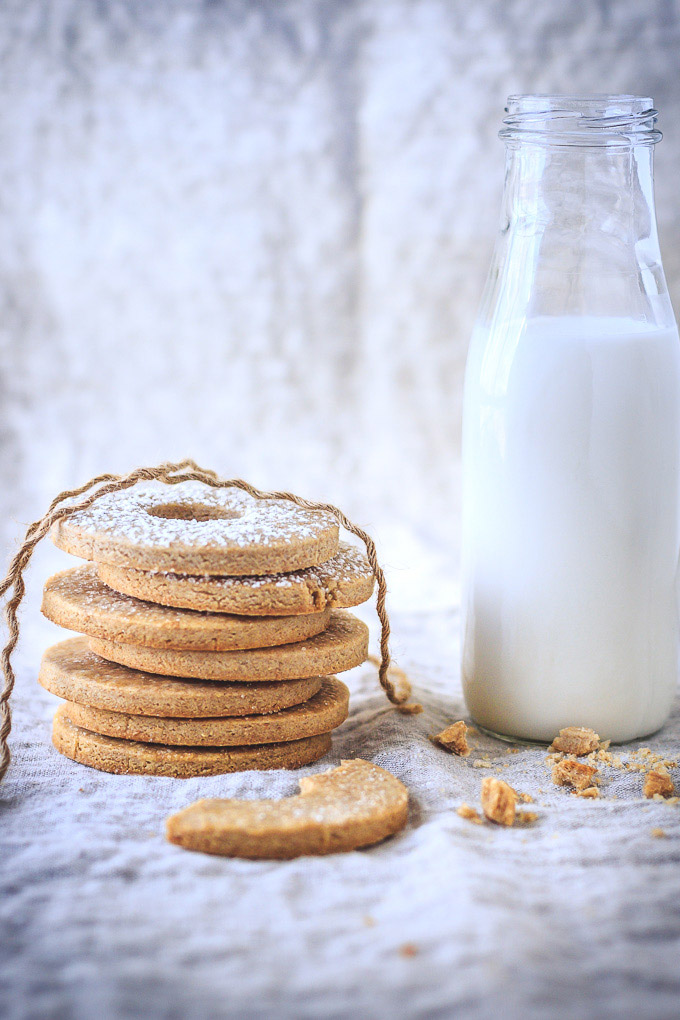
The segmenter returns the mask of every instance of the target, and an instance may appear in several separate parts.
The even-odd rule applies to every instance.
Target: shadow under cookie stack
[[[319,760],[331,747],[330,733],[347,718],[349,691],[333,674],[361,664],[368,656],[368,628],[345,609],[368,600],[375,580],[364,553],[339,541],[339,529],[332,515],[303,509],[288,501],[258,500],[235,488],[218,489],[191,481],[171,486],[145,486],[106,496],[55,525],[53,540],[59,548],[91,562],[54,575],[45,585],[42,610],[48,620],[84,635],[52,645],[43,657],[39,679],[43,687],[67,701],[55,714],[52,743],[64,756],[106,772],[186,777],[255,769],[295,768]]]

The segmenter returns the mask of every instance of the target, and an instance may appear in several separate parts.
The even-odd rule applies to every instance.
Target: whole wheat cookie
[[[234,651],[204,652],[143,648],[125,643],[89,638],[90,649],[102,657],[129,667],[168,676],[194,677],[205,679],[250,682],[285,680],[311,676],[322,676],[347,670],[364,662],[368,653],[368,629],[364,623],[347,612],[333,610],[328,628],[323,632],[305,641],[269,648]]]
[[[341,541],[338,553],[325,563],[286,574],[240,577],[180,574],[138,570],[101,563],[97,564],[98,576],[108,586],[124,594],[164,605],[195,610],[257,616],[306,614],[319,612],[326,608],[349,608],[367,601],[373,592],[374,578],[372,569],[363,551]]]
[[[301,767],[320,759],[331,747],[331,736],[327,733],[288,742],[240,747],[178,747],[146,743],[100,735],[73,724],[68,717],[66,706],[61,706],[55,713],[52,736],[54,746],[60,753],[73,760],[105,772],[120,774],[142,774],[180,778],[252,770],[289,769]]]
[[[305,615],[276,617],[254,617],[201,612],[156,605],[112,590],[99,579],[95,565],[88,564],[56,574],[44,586],[42,612],[49,619],[60,626],[106,640],[124,642],[149,648],[206,651],[218,651],[276,646],[303,640],[323,631],[330,621],[330,609]]]
[[[104,710],[72,703],[66,704],[66,714],[72,723],[93,732],[109,736],[155,744],[190,746],[243,746],[286,742],[329,732],[344,722],[348,715],[349,692],[346,686],[335,678],[325,678],[318,693],[305,703],[273,714],[228,718],[177,719],[139,715]]]
[[[166,834],[169,841],[190,850],[249,859],[288,859],[304,855],[318,855],[350,850],[376,843],[401,830],[406,825],[408,810],[408,791],[401,781],[384,769],[360,759],[341,762],[340,766],[323,774],[305,777],[300,780],[300,794],[283,800],[244,800],[212,799],[199,801],[167,819]]]
[[[198,482],[188,481],[173,486],[143,485],[101,497],[88,508],[56,523],[51,536],[57,546],[79,557],[135,569],[193,574],[260,575],[294,571],[324,562],[337,554],[339,529],[332,515],[318,511],[305,510],[288,501],[255,498],[236,488],[215,488]]]
[[[196,719],[226,716],[235,717],[275,713],[307,701],[321,689],[322,677],[254,684],[193,679],[170,678],[136,670],[105,660],[91,651],[85,637],[79,637],[58,643],[44,652],[38,680],[45,689],[68,701],[108,711],[141,715]]]

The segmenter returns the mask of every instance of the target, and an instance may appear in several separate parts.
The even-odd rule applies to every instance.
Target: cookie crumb
[[[490,761],[481,759],[475,759],[472,763],[472,767],[477,768],[492,768],[494,764]]]
[[[527,793],[517,793],[518,800],[524,803],[534,803],[534,798]]]
[[[376,922],[373,916],[369,915],[365,915],[363,918],[363,922],[364,926],[371,928],[376,926]]]
[[[595,786],[590,786],[583,789],[578,790],[575,792],[575,796],[590,799],[597,799],[601,797],[600,790]]]
[[[656,798],[657,795],[664,799],[671,797],[675,794],[675,787],[669,774],[664,771],[652,771],[647,774],[643,788],[643,794],[645,798]]]
[[[515,825],[530,825],[536,822],[539,816],[536,812],[530,811],[517,811],[515,817]]]
[[[651,836],[655,838],[665,838],[667,835],[666,831],[658,827],[656,827],[651,830]]]
[[[552,781],[559,786],[569,786],[578,791],[584,790],[594,784],[594,777],[597,773],[597,768],[569,759],[565,759],[554,764],[552,768]]]
[[[550,746],[550,750],[579,756],[588,754],[600,748],[600,736],[590,728],[571,726],[560,730]]]
[[[468,820],[476,824],[483,824],[483,819],[479,812],[466,803],[462,803],[456,810],[456,812],[459,816]]]
[[[398,712],[405,715],[415,715],[423,712],[423,708],[422,704],[410,702],[410,703],[395,706]]]
[[[417,946],[413,943],[405,943],[399,947],[398,951],[400,956],[406,958],[411,958],[417,956],[419,951]]]
[[[512,826],[515,820],[517,795],[515,790],[505,782],[492,777],[487,777],[482,781],[481,794],[482,810],[488,819],[500,825]]]
[[[430,738],[433,742],[456,755],[466,757],[471,753],[471,749],[467,742],[466,735],[468,729],[466,724],[462,719],[449,726],[439,733]]]

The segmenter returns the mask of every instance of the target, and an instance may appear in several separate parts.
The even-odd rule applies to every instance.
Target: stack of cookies
[[[258,500],[237,489],[216,489],[194,481],[171,486],[144,486],[100,498],[88,509],[58,522],[52,535],[56,546],[91,562],[53,576],[45,586],[42,611],[53,622],[84,635],[57,644],[45,652],[39,679],[43,687],[66,700],[54,716],[54,747],[69,758],[105,771],[185,777],[254,769],[293,768],[316,761],[330,749],[330,732],[347,717],[349,691],[333,674],[358,666],[367,658],[368,631],[364,623],[342,609],[364,602],[373,593],[374,573],[362,552],[339,541],[339,529],[332,515],[303,509],[287,501]]]

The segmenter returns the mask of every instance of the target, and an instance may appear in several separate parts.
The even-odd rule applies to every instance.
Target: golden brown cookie
[[[131,669],[104,659],[90,650],[86,638],[78,637],[56,644],[44,652],[38,680],[44,688],[65,700],[109,711],[142,715],[178,718],[230,717],[278,712],[306,701],[319,691],[323,677],[255,684],[221,682],[208,680],[171,678]]]
[[[45,584],[41,612],[58,625],[98,638],[153,648],[210,651],[267,647],[302,641],[324,630],[330,621],[330,610],[300,616],[268,617],[254,617],[201,612],[156,605],[113,591],[98,578],[95,565],[88,564],[54,575]]]
[[[303,509],[288,501],[267,499],[259,500],[235,488],[218,489],[198,482],[189,481],[174,485],[143,485],[101,497],[86,510],[78,512],[55,524],[52,535],[55,545],[82,558],[138,569],[193,574],[259,575],[293,571],[324,562],[337,553],[339,528],[331,514]]]
[[[339,552],[325,563],[287,574],[267,575],[256,577],[200,576],[137,570],[101,563],[96,564],[99,576],[107,586],[127,595],[165,605],[196,610],[257,616],[306,614],[319,612],[326,608],[348,608],[362,603],[371,597],[374,585],[374,576],[368,560],[362,551],[346,543],[340,543]]]
[[[141,774],[182,778],[250,770],[288,769],[301,767],[319,759],[331,748],[331,736],[326,733],[289,742],[241,747],[176,747],[138,742],[100,735],[73,724],[68,718],[66,705],[56,711],[53,726],[53,744],[58,751],[70,759],[102,771],[120,774]]]
[[[66,704],[66,713],[71,722],[90,731],[109,736],[155,744],[190,746],[242,746],[286,742],[331,731],[347,719],[349,696],[348,688],[336,678],[325,678],[318,693],[305,703],[274,714],[227,718],[182,719],[155,717],[108,711],[72,703]]]
[[[272,648],[216,652],[176,651],[144,648],[124,643],[91,638],[89,643],[92,650],[106,659],[137,669],[171,676],[194,677],[205,679],[252,682],[283,680],[341,672],[365,662],[368,650],[368,629],[364,623],[347,612],[333,610],[328,630],[305,641]]]
[[[166,832],[169,841],[190,850],[250,859],[288,859],[304,855],[315,855],[346,851],[376,843],[401,830],[407,822],[408,791],[401,781],[384,769],[360,759],[355,759],[325,773],[301,778],[299,795],[281,800],[242,800],[212,799],[199,801],[167,819]]]

